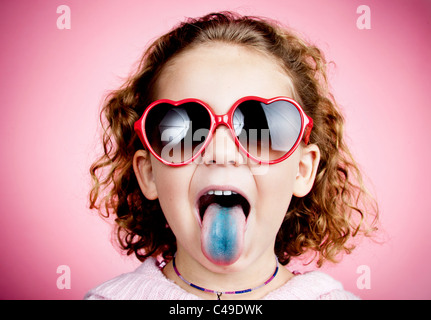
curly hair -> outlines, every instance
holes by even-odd
[[[293,197],[276,239],[275,251],[281,263],[285,266],[292,258],[311,250],[318,254],[317,265],[321,266],[325,260],[334,261],[340,252],[350,253],[354,246],[347,241],[359,233],[369,234],[374,228],[378,212],[377,207],[363,185],[360,171],[343,139],[344,119],[329,89],[326,71],[327,63],[323,54],[316,46],[308,43],[292,31],[270,20],[256,17],[243,16],[230,12],[221,12],[207,15],[200,18],[187,20],[151,44],[144,54],[135,73],[131,75],[121,88],[109,94],[101,111],[101,119],[103,130],[103,154],[89,169],[94,182],[90,195],[90,208],[95,208],[105,217],[116,215],[116,232],[120,245],[129,255],[134,253],[141,262],[150,256],[161,256],[165,259],[171,259],[176,250],[176,240],[166,221],[158,200],[149,200],[144,197],[139,187],[132,165],[134,153],[143,147],[134,130],[134,123],[152,101],[156,81],[164,66],[180,53],[195,46],[216,41],[245,46],[262,52],[275,59],[291,78],[294,85],[294,97],[314,121],[309,143],[318,145],[321,157],[313,189],[304,197]],[[365,224],[367,215],[375,217],[371,224]],[[367,203],[372,203],[372,210],[366,212]]]

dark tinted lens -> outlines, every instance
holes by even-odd
[[[253,156],[264,161],[270,161],[279,159],[291,150],[300,136],[301,128],[301,116],[296,106],[287,101],[276,101],[267,105],[257,101],[250,100],[240,104],[235,111],[234,116],[234,123],[235,131],[242,146]]]
[[[199,150],[208,135],[211,121],[208,111],[204,107],[197,103],[186,103],[176,107],[167,103],[163,103],[156,106],[149,112],[145,121],[145,131],[150,144],[155,153],[165,160],[172,163],[182,163],[192,158]]]

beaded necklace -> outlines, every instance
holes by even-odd
[[[176,266],[175,259],[175,255],[173,258],[173,267],[175,272],[180,279],[188,285],[199,290],[204,291],[202,292],[215,293],[217,296],[217,300],[221,300],[222,293],[223,294],[241,294],[250,292],[258,289],[266,285],[272,281],[274,279],[278,272],[279,268],[279,263],[277,257],[276,260],[276,267],[274,272],[271,276],[270,278],[260,285],[256,287],[242,290],[232,291],[220,291],[208,289],[197,285],[192,283],[188,281],[181,275]]]

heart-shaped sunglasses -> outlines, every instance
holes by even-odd
[[[197,99],[186,99],[179,101],[175,101],[164,99],[155,101],[148,106],[142,116],[135,124],[135,130],[145,147],[162,163],[172,166],[178,166],[187,164],[197,159],[210,142],[218,125],[224,125],[228,127],[237,146],[249,158],[259,163],[270,164],[278,163],[286,159],[295,151],[302,140],[307,145],[313,124],[313,120],[307,116],[299,104],[291,98],[279,97],[268,99],[252,96],[247,96],[235,102],[226,115],[216,115],[206,103]]]

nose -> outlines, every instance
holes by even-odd
[[[238,148],[233,137],[229,128],[225,125],[219,125],[214,132],[211,140],[205,149],[202,154],[202,159],[204,164],[209,165],[213,164],[220,165],[233,165],[237,166],[244,163],[244,158]]]

